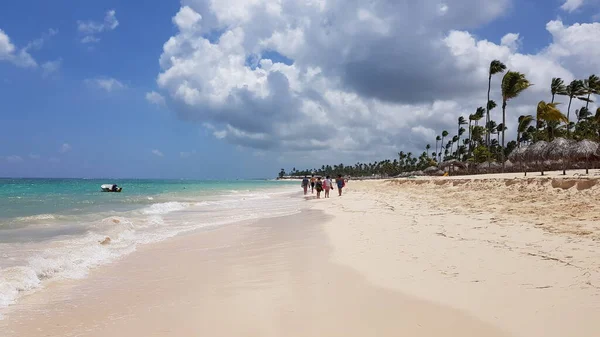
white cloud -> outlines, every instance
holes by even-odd
[[[160,94],[156,92],[153,91],[151,92],[146,93],[145,97],[147,101],[153,104],[160,106],[164,106],[166,103],[165,98]]]
[[[93,21],[77,21],[77,27],[79,32],[85,36],[81,40],[82,43],[94,43],[100,41],[100,40],[96,35],[106,31],[111,31],[117,28],[119,23],[116,17],[116,10],[110,10],[106,12],[103,22]]]
[[[70,144],[66,143],[65,143],[63,144],[62,144],[59,152],[61,153],[65,153],[70,151],[72,148]]]
[[[150,152],[153,152],[151,153],[159,157],[163,157],[164,155],[160,150],[154,149]]]
[[[29,154],[28,158],[29,157],[31,159],[36,160],[41,158],[39,154]]]
[[[58,72],[62,64],[62,59],[58,59],[54,61],[49,61],[42,64],[41,67],[43,72],[43,76],[46,77],[54,73]]]
[[[61,160],[55,157],[50,157],[48,160],[48,162],[53,163],[59,163],[60,161]]]
[[[17,66],[26,68],[31,67],[37,67],[37,63],[29,53],[27,47],[20,50],[19,51],[11,41],[8,35],[0,28],[0,61],[7,61],[12,63]]]
[[[37,50],[41,49],[48,39],[58,34],[59,31],[55,29],[49,29],[47,32],[43,33],[41,37],[34,40],[28,43],[24,50],[28,51],[31,50]]]
[[[9,163],[18,163],[23,162],[23,158],[21,156],[15,155],[10,155],[12,156],[7,156],[6,159]]]
[[[183,6],[172,20],[179,31],[164,44],[157,81],[161,94],[169,96],[169,103],[182,119],[202,123],[216,138],[261,151],[274,150],[300,159],[304,151],[334,150],[337,158],[377,158],[395,153],[401,149],[422,152],[426,143],[434,143],[432,136],[446,129],[453,135],[459,113],[466,117],[485,103],[488,64],[495,58],[505,62],[510,69],[523,72],[536,85],[508,105],[508,138],[512,138],[517,113],[530,113],[540,99],[549,99],[549,85],[552,77],[561,77],[566,81],[587,75],[600,67],[600,23],[565,25],[559,21],[550,21],[546,28],[553,42],[537,54],[528,54],[521,51],[524,44],[523,33],[508,33],[497,42],[478,39],[467,30],[489,22],[505,13],[510,4],[509,0],[457,0],[448,5],[437,0],[416,1],[409,11],[404,11],[401,2],[389,0],[375,2],[315,1],[281,3],[267,0],[206,2],[195,0],[183,0]],[[499,102],[499,76],[493,78],[492,98]],[[291,64],[279,62],[276,53],[292,60]],[[205,35],[221,33],[220,38],[209,40]],[[498,118],[499,109],[495,109],[492,118]]]
[[[111,92],[117,90],[124,89],[127,87],[122,83],[114,78],[102,77],[91,79],[86,79],[84,82],[89,85],[95,87],[102,89],[108,92]]]
[[[583,5],[584,1],[585,0],[565,0],[564,4],[561,7],[561,9],[568,12],[572,12],[574,11]]]

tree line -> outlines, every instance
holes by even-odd
[[[600,78],[594,74],[585,79],[576,79],[567,84],[560,78],[552,78],[548,92],[549,102],[539,101],[532,113],[516,117],[517,125],[516,130],[509,130],[506,126],[507,113],[511,101],[519,96],[533,85],[522,72],[507,70],[506,64],[494,59],[490,64],[488,74],[487,100],[485,105],[477,108],[471,115],[457,117],[456,129],[449,131],[444,129],[428,144],[424,144],[422,153],[415,154],[411,152],[400,151],[397,158],[365,163],[357,163],[353,165],[323,165],[319,168],[298,170],[294,168],[288,172],[281,168],[278,176],[331,175],[341,174],[355,176],[387,175],[391,176],[406,172],[422,170],[445,161],[454,160],[469,163],[498,162],[504,167],[506,157],[516,148],[543,140],[549,142],[559,137],[578,141],[588,139],[596,142],[600,141],[600,107],[595,112],[589,111],[589,104],[593,102],[593,95],[600,95]],[[500,84],[501,101],[500,105],[490,98],[494,76],[503,74]],[[557,96],[563,96],[569,100],[564,114],[560,107],[560,103],[554,101]],[[506,133],[513,131],[516,139],[506,143]],[[502,109],[497,121],[492,118],[492,112]]]

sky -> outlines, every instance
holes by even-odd
[[[21,0],[0,3],[0,156],[0,177],[102,177],[226,179],[274,177],[281,169],[320,167],[324,164],[350,164],[397,157],[399,151],[421,153],[443,129],[455,134],[457,116],[467,117],[486,102],[488,67],[491,60],[499,59],[512,70],[523,72],[534,85],[507,106],[507,141],[516,137],[515,121],[520,114],[534,114],[537,101],[550,99],[549,86],[552,77],[562,77],[566,82],[600,72],[600,0],[344,0],[194,0],[129,1]],[[492,98],[499,102],[500,77],[493,77]],[[492,119],[500,120],[500,109],[492,111]]]

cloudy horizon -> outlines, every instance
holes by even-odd
[[[39,36],[26,39],[32,29],[25,30],[17,19],[0,21],[0,65],[2,90],[8,93],[2,118],[18,127],[4,135],[0,151],[0,176],[94,176],[103,175],[166,177],[243,177],[274,176],[280,168],[309,168],[329,164],[366,162],[396,157],[399,151],[421,153],[444,129],[454,136],[459,115],[466,118],[486,102],[489,63],[497,58],[511,70],[522,72],[534,85],[507,105],[507,141],[515,139],[517,116],[534,113],[538,100],[550,101],[550,80],[557,76],[568,82],[600,72],[600,2],[595,0],[535,1],[528,5],[509,0],[400,1],[282,0],[181,0],[146,10],[146,17],[136,17],[133,3],[124,8],[115,1],[73,10],[82,16],[67,25],[47,18],[39,24]],[[501,74],[492,78],[492,99],[499,103]],[[109,164],[102,158],[109,158],[117,152],[122,166]],[[37,104],[22,101],[28,94],[41,98]],[[492,120],[501,121],[501,108],[492,110]],[[156,23],[152,28],[143,25],[146,19]],[[575,103],[570,115],[582,105]]]

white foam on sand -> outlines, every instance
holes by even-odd
[[[225,196],[217,200],[194,202],[170,202],[156,203],[140,210],[127,213],[127,216],[109,217],[85,225],[90,229],[83,234],[66,236],[46,242],[40,242],[28,244],[18,243],[0,243],[0,254],[6,262],[0,264],[0,320],[3,310],[17,301],[20,296],[43,288],[46,282],[64,279],[78,279],[86,277],[90,269],[109,263],[136,250],[139,245],[155,243],[182,233],[248,220],[292,214],[299,211],[300,204],[288,188],[274,192],[236,194],[235,197]]]

